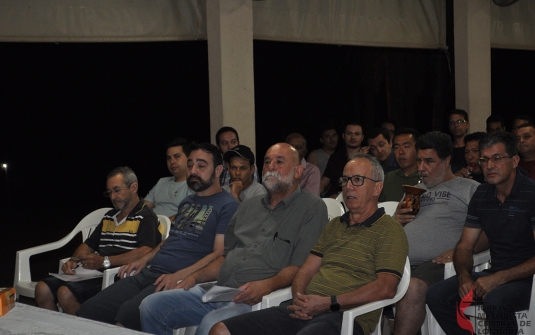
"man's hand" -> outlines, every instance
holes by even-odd
[[[235,180],[230,183],[229,187],[232,195],[238,199],[240,194],[243,189],[243,185],[241,181],[239,180]]]
[[[157,286],[155,290],[155,292],[157,292],[163,290],[168,290],[176,288],[179,283],[183,280],[185,276],[184,275],[181,271],[177,271],[177,272],[170,274],[163,274],[155,281],[154,285]]]
[[[99,255],[95,253],[91,253],[80,258],[80,262],[81,262],[83,268],[94,270],[98,269],[103,268],[104,257]]]
[[[464,178],[473,179],[473,177],[471,175],[472,172],[466,167],[464,167],[460,170],[458,171],[453,175]]]
[[[452,260],[454,249],[452,249],[444,252],[432,260],[433,263],[438,264],[443,264],[454,261]]]
[[[262,300],[262,297],[272,292],[262,279],[261,281],[250,282],[243,285],[239,288],[245,291],[235,296],[232,301],[236,303],[242,303],[250,305],[256,304]]]
[[[458,276],[459,285],[458,290],[461,299],[463,299],[473,287],[474,282],[471,276],[469,275],[465,275],[467,276]]]
[[[125,265],[121,266],[118,273],[119,278],[123,278],[131,275],[135,275],[141,272],[141,271],[145,266],[146,268],[147,262],[142,258],[135,261]]]
[[[65,262],[62,266],[62,270],[65,274],[70,275],[74,275],[74,269],[78,266],[78,262],[70,259],[69,260]]]
[[[368,154],[369,150],[370,147],[368,146],[364,146],[359,149],[359,153]]]
[[[196,285],[197,283],[196,279],[193,275],[189,275],[180,282],[179,283],[175,282],[175,289],[183,289],[187,291],[188,290],[192,287]]]
[[[499,273],[495,273],[479,278],[473,283],[475,295],[479,297],[485,297],[488,292],[501,285],[503,283],[499,277]]]
[[[395,214],[395,219],[403,226],[410,222],[414,220],[415,216],[415,215],[411,214],[412,212],[412,208],[404,208],[405,204],[406,206],[406,201],[400,201],[398,205]]]
[[[297,293],[297,296],[294,300],[292,305],[288,306],[289,311],[290,310],[294,312],[289,315],[293,318],[304,320],[309,320],[318,315],[326,312],[330,310],[330,305],[331,301],[330,297],[324,297],[316,295],[308,295]]]

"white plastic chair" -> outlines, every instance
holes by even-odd
[[[344,209],[344,211],[347,211],[347,208],[344,202],[343,193],[341,193],[337,196],[336,201],[337,201],[341,203]]]
[[[103,272],[102,290],[114,283],[115,277],[119,271],[120,267],[116,267],[114,268],[108,269]],[[168,237],[170,229],[171,223],[170,219],[164,215],[158,215],[159,222],[162,226],[162,240],[164,240]],[[61,264],[60,267],[61,269]]]
[[[373,302],[345,311],[343,315],[343,320],[341,332],[342,335],[353,335],[354,318],[360,315],[388,306],[394,304],[404,296],[408,288],[410,280],[410,263],[408,257],[407,257],[401,281],[399,282],[395,296],[391,299],[387,299]],[[281,302],[292,299],[291,287],[276,291],[265,297],[263,299],[262,303],[264,308],[280,305]],[[375,335],[382,335],[381,324],[381,320],[382,312],[375,330],[372,334]]]
[[[30,256],[58,249],[64,246],[75,237],[78,233],[82,232],[83,241],[85,241],[100,222],[105,213],[109,211],[112,208],[101,208],[90,213],[83,218],[73,230],[73,231],[60,240],[50,243],[22,250],[16,252],[16,261],[14,281],[14,286],[16,289],[17,295],[33,298],[35,297],[35,287],[37,282],[31,282]]]
[[[385,213],[393,217],[394,217],[395,213],[396,210],[399,203],[400,202],[394,201],[385,201],[387,202],[382,202],[378,203],[378,207],[381,207],[385,209]]]
[[[336,217],[338,217],[344,214],[345,212],[344,208],[341,203],[334,199],[330,198],[322,198],[327,207],[328,213],[328,219],[329,221]]]
[[[256,311],[270,307],[279,306],[281,302],[291,299],[291,287],[281,289],[277,290],[263,297],[262,301],[252,306],[252,311]],[[173,331],[173,335],[194,335],[194,334],[198,326],[191,326],[177,329]]]

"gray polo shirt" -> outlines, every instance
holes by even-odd
[[[241,204],[232,219],[225,233],[225,246],[224,253],[226,257],[217,277],[218,285],[233,287],[238,287],[248,282],[261,280],[272,277],[284,268],[291,265],[300,266],[308,256],[311,249],[316,243],[321,233],[328,222],[327,209],[324,202],[317,196],[303,191],[298,187],[293,193],[284,199],[271,209],[269,203],[269,192],[264,196],[258,196],[248,199]]]

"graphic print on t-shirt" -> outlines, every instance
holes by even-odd
[[[201,234],[206,223],[209,217],[213,210],[213,206],[209,205],[189,204],[184,204],[180,209],[177,215],[172,229],[189,233]]]

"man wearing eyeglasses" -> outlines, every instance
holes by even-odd
[[[179,205],[175,220],[170,230],[168,238],[160,243],[150,252],[139,259],[129,263],[120,269],[118,275],[121,279],[84,303],[76,313],[82,317],[103,322],[112,323],[132,329],[140,330],[139,305],[144,298],[156,292],[174,289],[180,281],[193,272],[203,267],[222,254],[224,234],[231,219],[239,205],[238,201],[230,194],[222,189],[219,183],[219,177],[223,167],[221,153],[217,147],[208,143],[191,143],[187,163],[188,174],[187,184],[195,193],[185,198]]]
[[[530,303],[532,280],[535,269],[535,235],[534,231],[535,213],[535,182],[518,170],[519,158],[515,139],[510,133],[498,132],[480,140],[479,146],[481,153],[479,160],[488,184],[480,185],[470,201],[461,238],[455,249],[453,260],[457,275],[432,286],[427,293],[427,303],[438,322],[446,334],[472,334],[460,328],[457,322],[457,306],[460,300],[471,302],[477,299],[482,302],[490,334],[518,334],[518,327],[515,311],[528,310]],[[479,238],[485,232],[490,245],[491,267],[481,272],[472,272],[474,249]]]
[[[400,224],[378,207],[378,197],[381,192],[384,173],[379,161],[374,157],[364,154],[357,154],[345,166],[339,181],[348,211],[343,216],[335,218],[328,223],[318,241],[299,270],[292,284],[292,293],[293,299],[290,305],[271,308],[225,320],[213,327],[209,335],[266,335],[277,334],[281,335],[308,334],[334,335],[340,334],[344,311],[362,305],[375,301],[392,298],[396,293],[397,287],[402,275],[408,249],[407,239]],[[356,317],[353,334],[370,334],[377,324],[381,313],[379,309]]]
[[[93,270],[98,270],[123,265],[136,260],[150,252],[161,240],[161,234],[158,230],[159,226],[158,219],[152,210],[139,198],[137,177],[129,167],[118,167],[110,172],[107,179],[105,196],[110,198],[115,208],[107,213],[88,239],[76,249],[70,260],[63,264],[62,271],[68,275],[74,275],[77,267]],[[75,315],[81,304],[99,292],[102,284],[102,277],[78,282],[66,282],[55,277],[51,277],[38,282],[35,292],[36,305],[43,308],[57,311],[57,302],[65,313]]]
[[[420,328],[425,318],[425,294],[429,286],[443,279],[444,263],[451,261],[453,250],[461,234],[469,202],[479,183],[473,180],[456,177],[451,170],[450,163],[453,146],[450,137],[444,133],[436,131],[421,135],[416,144],[417,150],[418,172],[423,184],[417,186],[427,190],[420,197],[420,209],[416,216],[412,214],[412,208],[405,208],[405,201],[400,202],[396,211],[395,217],[403,226],[409,242],[409,257],[412,269],[409,288],[405,296],[396,305],[396,317],[394,334],[416,334]]]
[[[449,112],[448,120],[449,129],[452,135],[453,139],[453,149],[451,157],[451,169],[453,173],[455,173],[465,167],[465,146],[464,139],[468,132],[470,125],[468,119],[468,114],[465,110],[459,109],[455,109]]]

